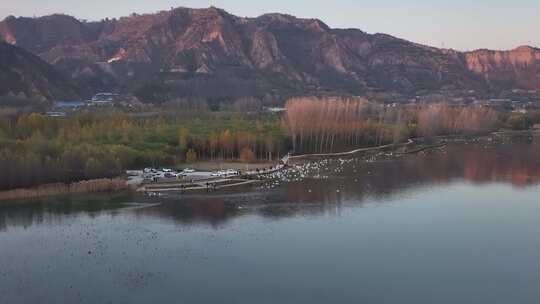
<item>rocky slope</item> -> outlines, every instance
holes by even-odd
[[[0,41],[0,96],[11,95],[15,95],[27,98],[35,98],[44,100],[77,98],[78,95],[75,89],[65,77],[60,72],[56,71],[53,67],[36,56],[18,47]]]
[[[511,51],[500,51],[480,50],[467,53],[466,58],[468,68],[475,73],[481,75],[489,87],[494,88],[519,88],[523,89],[536,90],[540,89],[540,49],[527,46],[523,46]]]
[[[55,15],[38,18],[19,18],[9,17],[0,23],[0,35],[5,41],[22,47],[40,56],[74,80],[90,94],[99,90],[134,91],[144,97],[165,98],[173,95],[219,97],[272,94],[280,95],[305,94],[361,94],[371,91],[383,91],[411,95],[448,90],[473,90],[486,93],[515,88],[540,89],[539,63],[540,50],[527,47],[505,52],[483,50],[465,53],[423,46],[383,34],[368,34],[356,29],[333,29],[316,19],[302,19],[280,14],[269,14],[254,18],[240,18],[217,8],[201,9],[178,8],[162,12],[87,23],[65,15]]]

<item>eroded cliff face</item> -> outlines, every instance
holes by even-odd
[[[522,46],[510,51],[502,51],[480,50],[467,53],[466,57],[468,68],[475,73],[482,75],[488,85],[495,88],[500,87],[511,87],[535,90],[540,89],[540,49],[535,48],[528,46]]]
[[[332,29],[318,19],[301,19],[281,14],[269,14],[254,18],[240,18],[217,8],[201,9],[178,8],[154,14],[135,15],[118,19],[86,23],[65,15],[56,15],[33,19],[8,17],[0,23],[0,34],[3,39],[33,52],[58,68],[90,92],[97,90],[139,90],[153,84],[172,95],[235,96],[259,94],[274,92],[282,95],[331,93],[358,94],[374,90],[411,94],[443,90],[473,89],[480,91],[508,89],[514,87],[535,88],[540,86],[538,75],[538,49],[522,48],[509,52],[480,51],[467,53],[432,48],[382,34],[371,35],[355,29]]]

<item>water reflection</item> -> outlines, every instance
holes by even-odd
[[[517,187],[524,187],[538,184],[540,180],[540,161],[538,157],[540,150],[540,145],[533,143],[529,144],[519,143],[521,144],[491,146],[485,145],[467,145],[451,146],[441,153],[419,157],[411,163],[418,169],[411,168],[407,173],[414,174],[415,170],[424,181],[448,182],[456,179],[461,179],[477,184],[497,182],[507,183]]]
[[[433,187],[437,185],[464,181],[476,184],[495,183],[504,183],[519,187],[526,187],[540,183],[540,146],[534,142],[493,145],[483,144],[452,144],[443,150],[395,159],[368,163],[356,161],[343,165],[342,170],[326,179],[307,178],[301,181],[288,183],[272,190],[252,190],[243,194],[190,195],[166,197],[157,200],[139,197],[133,198],[123,194],[112,197],[108,195],[96,195],[67,199],[56,202],[44,201],[29,205],[14,205],[0,209],[0,232],[12,226],[26,227],[38,224],[54,225],[66,219],[66,215],[82,213],[92,216],[97,216],[103,212],[113,213],[125,212],[126,202],[160,203],[143,208],[128,210],[139,217],[148,216],[172,221],[182,225],[208,225],[217,228],[234,218],[249,214],[276,219],[297,216],[306,216],[326,214],[339,214],[343,207],[362,207],[366,202],[394,200],[418,190]],[[339,162],[332,164],[338,166]]]
[[[400,159],[368,163],[356,162],[345,166],[342,172],[326,180],[309,178],[299,182],[292,182],[272,191],[240,196],[188,196],[165,200],[162,205],[147,209],[142,209],[137,212],[173,219],[182,223],[206,222],[216,226],[230,219],[248,212],[263,216],[276,218],[303,215],[324,214],[338,212],[343,205],[360,207],[367,201],[387,201],[400,197],[416,190],[440,184],[465,181],[473,184],[504,183],[519,187],[533,186],[540,182],[540,162],[539,158],[540,146],[535,144],[520,143],[511,145],[455,144],[443,150]]]
[[[46,225],[50,226],[57,225],[64,223],[70,216],[78,214],[84,214],[90,217],[97,217],[106,212],[110,212],[113,216],[117,215],[119,208],[129,207],[132,196],[126,193],[118,193],[116,194],[88,194],[83,196],[79,195],[60,198],[50,198],[31,201],[33,202],[17,201],[0,208],[0,231],[4,231],[11,227],[16,226],[26,228],[36,225]]]

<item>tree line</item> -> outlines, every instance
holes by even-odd
[[[532,124],[526,115],[514,113],[510,115],[500,113],[489,107],[477,106],[453,106],[446,103],[411,105],[388,105],[370,102],[364,98],[333,98],[303,97],[290,99],[286,104],[286,113],[283,118],[284,123],[294,151],[300,153],[318,152],[322,153],[342,151],[348,149],[365,146],[372,146],[402,142],[409,138],[459,134],[470,135],[481,134],[496,130],[501,127],[508,127],[514,129],[528,129]]]

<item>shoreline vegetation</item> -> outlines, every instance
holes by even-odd
[[[53,184],[46,184],[30,188],[22,188],[4,191],[0,191],[0,202],[8,200],[25,199],[32,199],[53,196],[82,193],[89,193],[126,190],[136,190],[136,187],[128,184],[128,180],[123,177],[117,177],[109,179],[102,179],[84,180],[79,182],[68,184],[57,183]],[[293,162],[316,158],[327,157],[353,156],[358,154],[384,150],[393,150],[416,144],[413,140],[409,139],[406,143],[385,145],[381,146],[356,149],[351,151],[331,154],[309,154],[290,156],[289,159]],[[228,168],[239,169],[246,167],[255,168],[268,166],[270,162],[258,163],[226,162],[227,163],[211,162],[199,162],[191,164],[191,168],[203,170],[208,170],[217,169],[218,167],[228,169]],[[430,148],[432,146],[422,146],[422,151]],[[205,190],[199,187],[195,190]]]
[[[156,167],[195,167],[199,164],[239,163],[241,167],[255,168],[259,164],[275,163],[290,152],[293,159],[353,154],[375,148],[395,148],[411,138],[436,138],[440,136],[482,136],[502,129],[527,130],[540,121],[536,112],[526,114],[497,110],[490,107],[454,105],[444,103],[407,105],[383,104],[360,98],[301,97],[288,100],[283,113],[264,112],[260,107],[245,106],[254,110],[247,112],[234,111],[214,112],[207,109],[179,105],[151,115],[140,113],[127,113],[105,109],[92,112],[82,111],[63,118],[50,117],[39,113],[19,114],[11,112],[5,115],[0,114],[0,191],[17,191],[26,193],[43,185],[56,185],[57,192],[70,192],[69,186],[87,180],[114,179],[135,168]],[[54,190],[40,190],[36,193],[48,193]],[[28,189],[23,192],[14,189]]]
[[[536,131],[530,130],[504,130],[476,136],[454,135],[425,138],[408,139],[405,143],[383,145],[381,146],[361,148],[345,152],[318,154],[316,153],[290,156],[289,160],[292,164],[299,162],[322,158],[348,157],[357,156],[363,153],[369,153],[381,151],[389,151],[393,152],[395,156],[408,155],[443,148],[450,142],[468,141],[476,141],[489,138],[491,142],[496,137],[530,136]],[[131,190],[135,191],[136,187],[127,183],[127,179],[123,177],[118,177],[114,178],[106,178],[81,181],[69,184],[58,183],[41,185],[36,187],[15,189],[4,191],[0,191],[0,202],[4,202],[8,200],[14,200],[35,199],[45,197],[74,194],[108,192],[114,192],[126,190]],[[240,169],[246,167],[254,168],[268,166],[270,162],[249,163],[237,162],[215,162],[202,161],[190,164],[190,167],[200,170],[229,169]]]
[[[108,192],[113,192],[130,189],[124,178],[113,178],[111,179],[102,179],[86,180],[69,184],[58,183],[52,184],[46,184],[31,188],[23,188],[4,191],[0,191],[0,201],[32,199],[53,196],[85,193]]]

